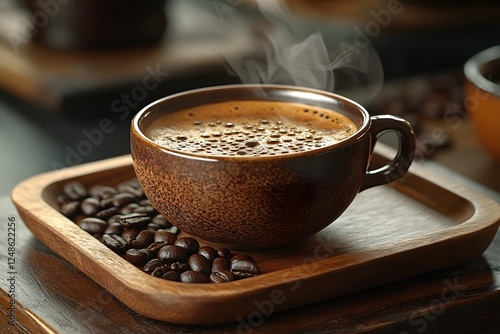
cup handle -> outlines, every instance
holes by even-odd
[[[367,170],[362,184],[360,190],[361,191],[380,185],[386,184],[401,178],[408,170],[414,158],[415,154],[416,143],[415,134],[410,124],[402,118],[390,115],[371,116],[371,126],[370,131],[372,138],[371,154],[373,154],[373,150],[377,141],[379,140],[380,136],[387,132],[396,132],[398,135],[398,150],[396,156],[384,166],[373,170]]]

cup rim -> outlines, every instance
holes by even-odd
[[[500,44],[489,48],[478,53],[473,56],[465,63],[464,68],[464,73],[466,77],[470,82],[486,92],[499,96],[500,96],[500,85],[496,84],[488,79],[481,73],[481,69],[487,64],[491,62],[496,60],[500,61]]]
[[[136,133],[144,141],[150,145],[162,151],[176,155],[194,159],[217,161],[223,160],[226,161],[242,161],[250,159],[254,160],[283,159],[287,159],[298,156],[305,156],[316,155],[335,149],[346,146],[357,141],[366,134],[371,123],[370,115],[366,109],[360,104],[348,98],[338,94],[318,89],[297,86],[274,84],[230,84],[225,85],[206,87],[188,90],[166,96],[150,103],[141,109],[133,118],[131,124],[131,137]],[[245,156],[231,156],[195,153],[178,150],[161,145],[155,142],[146,135],[141,129],[140,121],[152,113],[149,111],[154,107],[172,100],[182,98],[189,95],[196,94],[210,93],[212,91],[230,90],[241,89],[255,90],[259,89],[270,90],[287,90],[293,92],[303,92],[321,96],[334,100],[342,102],[343,104],[350,105],[355,109],[359,111],[362,116],[362,122],[354,134],[336,143],[330,145],[301,152],[294,152],[277,155]],[[282,102],[291,102],[284,100],[278,100]],[[247,100],[253,100],[250,96]]]

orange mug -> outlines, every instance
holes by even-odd
[[[465,107],[470,114],[478,139],[488,152],[490,152],[494,159],[500,162],[500,45],[480,52],[469,59],[464,66],[464,72],[467,79],[465,86],[465,92],[466,94],[464,102]]]

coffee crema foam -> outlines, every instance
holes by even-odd
[[[357,131],[357,127],[349,118],[335,111],[301,104],[271,101],[231,101],[205,105],[177,111],[164,116],[152,122],[146,130],[146,135],[156,143],[171,149],[203,155],[222,156],[255,156],[278,155],[308,151],[332,145],[352,135]]]

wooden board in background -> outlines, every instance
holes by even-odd
[[[161,73],[168,73],[154,92],[150,92],[147,98],[150,102],[164,95],[174,93],[181,89],[196,88],[200,86],[226,83],[232,75],[226,69],[224,65],[225,57],[253,54],[256,50],[254,34],[246,29],[228,29],[223,21],[207,21],[202,12],[194,10],[180,1],[171,1],[171,6],[175,5],[176,15],[170,18],[170,22],[163,39],[157,44],[152,46],[94,51],[72,51],[51,49],[27,40],[22,42],[22,38],[18,38],[13,42],[12,36],[23,36],[23,20],[27,15],[25,11],[14,5],[2,7],[0,2],[0,89],[43,109],[51,111],[67,111],[66,104],[68,99],[78,99],[80,103],[86,103],[90,100],[96,99],[95,108],[100,107],[98,97],[110,91],[110,96],[103,108],[109,108],[109,103],[124,93],[130,93],[130,89],[137,85],[143,85],[143,79],[149,73],[147,68],[154,69],[159,68]],[[183,22],[188,14],[191,22]]]

